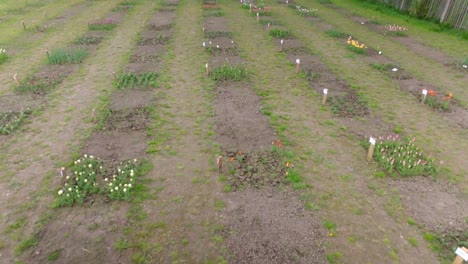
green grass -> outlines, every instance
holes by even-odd
[[[4,63],[8,60],[9,56],[8,55],[4,49],[0,49],[0,65]]]
[[[246,68],[242,66],[233,66],[228,64],[224,64],[222,65],[217,67],[212,70],[209,74],[212,79],[217,82],[230,81],[240,81],[247,78],[249,74]]]
[[[122,73],[114,82],[114,84],[117,89],[134,88],[139,87],[137,88],[154,87],[159,87],[159,74],[155,72],[152,72],[148,73],[139,74],[135,73]]]
[[[210,11],[205,11],[204,14],[205,17],[221,17],[225,16],[225,12],[221,10],[208,10]]]
[[[429,248],[435,252],[439,255],[439,259],[443,263],[452,263],[453,257],[454,257],[453,253],[456,248],[464,246],[464,247],[468,247],[468,230],[463,231],[455,232],[447,234],[443,234],[439,233],[439,234],[427,232],[423,234],[423,238],[428,242]]]
[[[400,68],[392,64],[386,64],[374,63],[370,65],[372,66],[371,67],[380,71],[386,71],[392,68],[396,68],[394,67]]]
[[[426,98],[425,103],[426,104],[432,108],[433,108],[440,111],[449,111],[450,109],[450,100],[445,100],[441,99],[436,96],[432,96],[428,95]]]
[[[353,45],[348,44],[347,43],[346,48],[349,50],[357,54],[365,54],[367,53],[367,49],[365,48],[360,48]]]
[[[276,28],[271,28],[269,32],[269,35],[275,38],[283,39],[287,38],[291,36],[290,32],[287,30],[280,29]]]
[[[327,35],[334,38],[345,38],[349,36],[350,35],[344,32],[339,31],[339,30],[332,29],[325,31],[326,35]]]
[[[38,243],[38,239],[35,237],[31,237],[33,238],[28,238],[20,242],[16,248],[15,249],[15,255],[17,256],[19,255],[28,249],[33,247],[37,245]]]
[[[60,48],[61,49],[55,49],[48,53],[48,60],[49,64],[75,64],[80,63],[87,57],[89,53],[87,49],[83,48],[78,48],[69,50]]]
[[[59,249],[54,251],[50,253],[49,253],[47,257],[48,261],[52,262],[57,260],[59,258],[62,251],[62,249]]]
[[[327,253],[326,255],[327,261],[331,264],[337,264],[341,263],[340,259],[341,259],[342,254],[338,252],[334,252],[332,253]]]

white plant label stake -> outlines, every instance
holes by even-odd
[[[421,104],[424,104],[427,96],[427,90],[425,89],[423,89],[422,92],[423,97],[421,101]]]
[[[249,13],[251,13],[252,9],[252,4],[249,4]]]
[[[369,142],[370,142],[370,146],[368,151],[367,160],[369,163],[372,159],[372,158],[376,142],[376,140],[372,137],[370,137]]]
[[[267,33],[271,32],[270,31],[270,23],[268,23],[267,26]]]
[[[257,11],[256,15],[257,17],[257,23],[259,20],[259,13]]]
[[[46,54],[48,59],[50,59],[50,57],[48,49],[46,49]]]
[[[20,85],[20,81],[18,77],[18,74],[15,73],[13,77],[17,84],[18,85]]]
[[[206,75],[210,74],[209,73],[209,65],[207,62],[205,65],[206,71]]]
[[[465,261],[468,261],[468,249],[464,247],[460,248],[459,246],[454,253],[457,254],[453,262],[453,264],[461,264]]]
[[[323,97],[322,104],[325,104],[327,99],[328,89],[326,88],[324,89],[323,90]]]
[[[206,47],[206,43],[204,41],[202,44],[203,47]]]
[[[300,59],[296,59],[296,73],[298,73],[300,68]]]
[[[283,45],[284,41],[282,38],[280,41],[281,47],[281,51],[283,51]]]

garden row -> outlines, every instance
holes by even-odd
[[[49,258],[54,252],[66,256],[67,260],[83,260],[89,258],[79,255],[79,249],[84,241],[95,242],[90,240],[96,233],[95,229],[80,230],[73,219],[82,218],[89,225],[98,220],[99,224],[114,229],[105,231],[115,233],[111,236],[105,235],[107,243],[113,244],[120,235],[118,227],[123,229],[128,220],[126,214],[129,209],[129,204],[116,204],[117,208],[108,204],[113,200],[134,200],[135,195],[147,188],[140,177],[150,169],[151,165],[147,158],[149,134],[152,128],[151,123],[152,119],[155,114],[156,88],[161,87],[160,74],[162,66],[162,57],[166,52],[166,45],[171,35],[171,30],[174,13],[172,8],[160,8],[151,18],[136,40],[136,47],[130,55],[128,63],[121,71],[114,73],[113,88],[109,98],[104,100],[105,104],[98,112],[93,110],[92,117],[96,126],[95,130],[89,137],[80,151],[81,156],[72,163],[69,167],[61,169],[61,186],[56,192],[56,207],[73,206],[69,209],[63,209],[59,213],[68,219],[62,225],[62,230],[50,229],[44,233],[42,238],[35,250],[40,251],[44,249],[50,250],[51,245],[54,250],[47,255],[34,256],[35,260]],[[69,238],[59,243],[57,239],[57,232],[61,232],[65,230],[73,234]],[[54,225],[55,221],[61,221],[59,216],[48,225]],[[116,254],[106,257],[119,258]],[[104,258],[105,256],[92,255],[98,258]],[[86,215],[90,215],[91,219],[86,219]]]
[[[47,56],[47,65],[45,65],[36,73],[24,77],[14,73],[15,84],[13,87],[14,94],[2,95],[0,98],[1,103],[0,116],[0,135],[7,135],[12,133],[20,127],[30,114],[46,105],[47,101],[46,95],[60,84],[67,77],[77,71],[77,65],[83,62],[83,60],[97,49],[99,44],[104,38],[124,17],[129,7],[128,2],[122,2],[119,6],[119,11],[112,11],[106,18],[101,20],[89,21],[88,26],[89,31],[78,38],[69,46],[45,51],[45,56]]]

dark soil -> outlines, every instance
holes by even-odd
[[[282,163],[281,159],[278,154],[268,149],[257,151],[249,151],[245,152],[241,151],[227,151],[224,160],[223,167],[221,171],[227,178],[233,191],[241,190],[247,186],[253,186],[259,188],[263,186],[277,186],[286,183],[286,165]]]
[[[226,206],[221,216],[225,229],[223,233],[228,250],[230,263],[249,264],[253,263],[260,264],[311,263],[317,264],[326,263],[324,239],[328,234],[321,226],[321,221],[311,212],[305,210],[303,204],[297,200],[295,192],[267,188],[257,189],[248,188],[240,192],[235,192],[226,195]]]
[[[155,100],[153,96],[154,91],[150,90],[136,89],[131,90],[121,90],[114,92],[111,96],[109,108],[112,111],[121,111],[134,108],[142,108],[147,107],[153,104]]]
[[[229,83],[221,86],[217,88],[217,94],[214,106],[216,117],[216,125],[215,127],[217,132],[215,140],[225,149],[234,151],[241,150],[257,150],[271,147],[271,142],[277,141],[277,136],[269,125],[267,117],[261,113],[261,107],[258,96],[247,85],[240,83]]]
[[[204,27],[205,33],[210,32],[229,32],[229,27],[226,25],[224,17],[209,17],[205,19]]]

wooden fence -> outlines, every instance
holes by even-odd
[[[446,23],[460,29],[468,30],[468,0],[376,0],[400,10],[407,11],[414,16],[440,20],[441,23]]]

